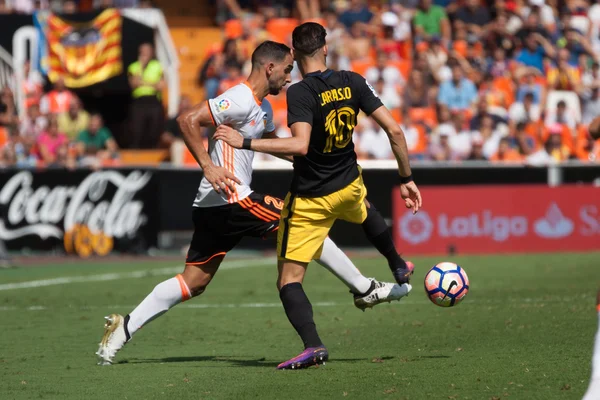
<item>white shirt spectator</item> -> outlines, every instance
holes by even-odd
[[[510,108],[508,112],[509,119],[517,123],[524,122],[537,122],[540,118],[540,109],[539,105],[533,104],[530,106],[529,115],[527,112],[523,103],[515,102]]]
[[[576,118],[574,114],[568,109],[566,109],[564,115],[564,123],[571,129],[576,129]],[[548,112],[544,122],[547,127],[558,123],[556,110]]]
[[[596,3],[589,8],[588,12],[588,16],[591,22],[591,40],[592,46],[597,54],[600,52],[600,4]]]
[[[366,80],[371,83],[377,82],[382,77],[386,85],[391,85],[395,86],[399,85],[404,86],[405,82],[404,78],[398,69],[390,66],[386,66],[382,71],[376,67],[371,67],[366,71],[365,76]]]
[[[395,87],[388,85],[384,85],[382,90],[378,92],[379,97],[382,102],[388,109],[392,109],[399,108],[402,104],[402,100]]]
[[[387,135],[383,129],[376,130],[369,127],[364,129],[360,139],[359,148],[360,151],[368,154],[375,159],[390,159],[394,156]]]
[[[419,142],[419,131],[413,126],[407,126],[403,124],[402,123],[401,127],[404,133],[407,145],[409,152],[412,152],[417,146]]]
[[[546,4],[544,0],[530,0],[529,2],[531,6],[536,6],[540,7],[540,17],[541,23],[545,26],[553,25],[556,23],[556,19],[554,15],[552,7]],[[521,14],[524,20],[528,17],[531,12],[531,7],[521,7]]]

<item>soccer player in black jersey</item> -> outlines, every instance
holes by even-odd
[[[241,139],[238,133],[222,125],[217,129],[214,138],[223,140],[232,146],[273,154],[294,155],[294,173],[290,191],[287,196],[281,216],[278,237],[278,287],[286,314],[303,341],[305,349],[301,354],[279,365],[279,369],[303,368],[322,363],[328,359],[328,353],[317,332],[311,305],[302,287],[302,282],[308,263],[321,255],[323,243],[336,218],[363,225],[371,242],[386,256],[398,283],[408,284],[410,273],[406,262],[396,253],[390,233],[381,216],[365,200],[367,192],[358,166],[352,136],[360,110],[372,117],[387,133],[399,167],[401,194],[406,206],[416,213],[422,204],[421,195],[412,178],[404,134],[386,107],[382,104],[374,90],[361,75],[353,72],[329,70],[326,66],[327,47],[325,29],[317,23],[304,23],[293,30],[294,55],[303,76],[302,81],[290,87],[287,92],[288,124],[292,133],[292,138],[272,139]]]

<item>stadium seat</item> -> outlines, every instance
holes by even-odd
[[[155,149],[157,150],[121,150],[120,153],[121,163],[124,165],[158,165],[166,159],[168,155],[168,150]]]
[[[398,69],[402,75],[402,77],[406,80],[408,80],[411,68],[411,62],[408,60],[389,60],[388,64]]]
[[[360,60],[356,60],[351,62],[351,70],[363,76],[365,76],[368,69],[374,65],[373,61],[370,59],[364,59]]]
[[[9,135],[5,127],[0,126],[0,148],[1,148],[7,143]]]
[[[409,111],[410,119],[415,123],[423,123],[428,126],[433,127],[437,122],[437,117],[436,112],[434,108],[411,108]]]
[[[426,126],[422,124],[416,124],[415,126],[419,134],[419,137],[417,145],[412,151],[412,153],[425,153],[427,149],[428,142],[426,132]]]
[[[224,25],[224,31],[226,38],[230,39],[234,39],[240,37],[243,33],[243,27],[242,22],[238,19],[231,19],[227,21],[226,21]]]
[[[505,105],[508,106],[514,103],[515,97],[515,85],[511,78],[503,77],[498,77],[493,80],[492,88],[501,92],[504,94]]]
[[[270,35],[272,40],[279,42],[286,43],[286,44],[291,42],[291,35],[294,29],[299,23],[297,19],[289,18],[274,18],[267,21],[266,26],[266,30]]]
[[[453,44],[453,50],[455,51],[463,57],[467,57],[467,49],[468,45],[466,41],[464,40],[455,40]]]
[[[548,93],[545,108],[545,112],[553,112],[556,108],[557,104],[561,101],[565,101],[567,110],[574,113],[575,119],[577,123],[581,123],[582,116],[581,115],[581,108],[580,101],[578,96],[575,92],[569,91],[557,91],[555,90]]]
[[[390,111],[395,121],[399,124],[401,124],[403,119],[402,113],[400,108],[394,108],[390,110]]]

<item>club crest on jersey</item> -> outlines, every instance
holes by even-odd
[[[369,82],[365,80],[366,83],[369,89],[371,90],[375,97],[379,97],[376,91]]]
[[[223,98],[225,99],[221,99],[217,104],[217,112],[219,113],[225,111],[231,107],[231,102],[229,99]]]
[[[267,125],[267,115],[265,115],[267,114],[263,115],[263,122],[265,129]]]

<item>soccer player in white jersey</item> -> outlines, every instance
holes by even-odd
[[[116,354],[140,328],[181,302],[203,293],[217,271],[227,252],[234,248],[244,236],[261,237],[269,236],[278,230],[283,201],[274,197],[255,193],[251,189],[253,151],[234,149],[221,141],[210,140],[208,153],[203,144],[201,126],[226,124],[235,128],[246,138],[275,137],[271,106],[265,98],[268,94],[277,94],[290,80],[293,60],[290,49],[283,44],[267,41],[258,46],[252,56],[252,71],[247,81],[228,90],[220,96],[202,103],[178,118],[186,144],[203,170],[204,175],[194,202],[192,215],[195,229],[187,256],[183,273],[158,284],[148,296],[128,315],[112,314],[106,318],[105,331],[97,353],[103,366],[112,363]],[[381,282],[364,277],[346,256],[331,240],[327,239],[319,262],[346,284],[353,293],[355,305],[363,310],[385,301],[399,300],[410,292],[411,288],[408,284],[401,285]],[[365,229],[368,237],[379,234],[391,236],[387,227],[384,233]],[[397,255],[396,249],[377,249],[389,259],[392,251]]]
[[[598,314],[599,321],[598,326],[598,330],[595,337],[595,341],[592,362],[592,373],[589,385],[587,390],[582,400],[600,400],[600,289],[597,293],[596,309]]]

